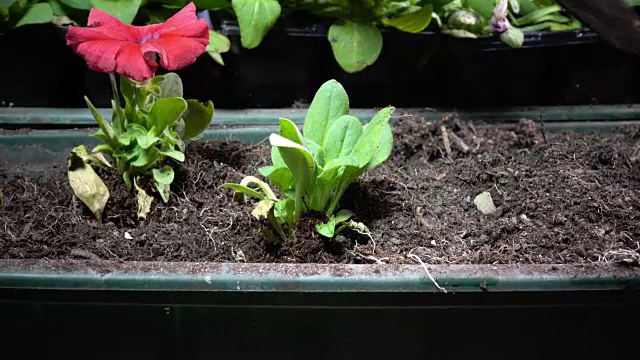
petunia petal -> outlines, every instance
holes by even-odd
[[[144,56],[140,46],[136,44],[126,44],[121,47],[116,56],[117,63],[116,72],[120,74],[136,81],[142,81],[151,78],[157,69],[157,64],[151,61],[147,61]]]
[[[160,63],[166,70],[176,70],[182,68],[195,62],[198,57],[205,52],[207,45],[201,39],[178,36],[165,35],[159,38],[151,40],[142,45],[143,54],[150,51],[157,52],[160,56]]]
[[[89,41],[83,42],[75,46],[75,51],[84,58],[89,68],[95,71],[110,73],[116,69],[116,55],[122,47],[128,44],[129,42],[113,40],[100,40],[98,41]]]
[[[164,23],[160,24],[159,32],[164,33],[170,33],[176,29],[197,21],[198,21],[196,13],[196,7],[192,1],[178,12],[165,21]],[[206,23],[206,19],[204,22]]]

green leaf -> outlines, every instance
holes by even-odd
[[[302,146],[305,146],[304,140],[302,135],[296,124],[290,120],[285,118],[279,118],[279,135]]]
[[[320,86],[311,103],[305,118],[303,128],[304,138],[315,142],[324,147],[328,130],[338,118],[349,113],[349,98],[343,86],[337,81],[332,79]]]
[[[296,212],[296,202],[290,198],[285,198],[287,199],[280,200],[275,203],[273,208],[275,217],[278,218],[284,219],[289,227],[293,227],[297,221]]]
[[[315,178],[315,163],[312,155],[305,147],[279,135],[275,134],[271,134],[269,140],[271,145],[277,147],[284,161],[292,173],[295,184],[295,189],[296,193],[295,198],[295,214],[293,220],[294,224],[298,221],[302,207],[302,198],[312,184]]]
[[[561,6],[554,5],[552,6],[548,6],[537,10],[527,14],[517,19],[519,26],[529,25],[530,24],[535,24],[543,21],[543,18],[549,15],[556,13],[560,13],[562,10]]]
[[[100,10],[104,11],[112,15],[118,19],[125,24],[131,24],[133,21],[140,7],[142,0],[91,0],[91,4],[96,8]]]
[[[335,120],[335,121],[328,131],[324,148],[325,148],[325,161],[328,162],[334,159],[344,157],[352,153],[353,148],[362,134],[363,128],[359,119],[350,115],[344,115]]]
[[[238,184],[232,183],[224,183],[220,186],[222,187],[231,188],[237,192],[253,197],[259,200],[263,200],[267,199],[266,196],[257,191],[250,188],[249,187]]]
[[[17,0],[0,0],[0,8],[8,8],[13,5],[16,1]]]
[[[232,0],[232,7],[237,17],[240,29],[241,41],[243,47],[249,49],[257,47],[267,33],[276,22],[281,13],[281,6],[277,0]]]
[[[501,40],[508,45],[513,48],[520,48],[524,41],[524,35],[521,30],[517,28],[511,27],[500,35]]]
[[[73,8],[83,10],[89,10],[93,7],[91,3],[91,0],[61,0],[59,1],[66,5]]]
[[[166,128],[176,123],[183,114],[187,108],[187,102],[183,99],[179,97],[174,97],[170,98],[162,98],[157,100],[153,105],[147,118],[147,121],[150,127],[155,127],[155,135],[159,135],[163,133]]]
[[[377,166],[387,160],[391,153],[393,148],[393,136],[391,127],[387,122],[384,126],[381,132],[378,148],[371,159],[367,164],[366,169],[369,170]]]
[[[267,166],[259,168],[260,174],[268,178],[279,189],[283,192],[291,187],[293,182],[293,177],[290,170],[284,165],[281,167],[271,166]],[[273,147],[275,148],[277,152],[277,148]]]
[[[173,182],[174,178],[174,172],[172,168],[166,165],[159,169],[152,169],[152,173],[154,180],[157,184],[169,185]]]
[[[142,149],[137,152],[137,157],[130,165],[140,168],[147,167],[153,164],[159,158],[160,152],[155,147],[151,147],[147,149]]]
[[[387,124],[395,108],[390,106],[379,111],[367,125],[363,128],[363,132],[355,146],[351,154],[352,155],[358,158],[359,166],[361,168],[365,166],[370,161],[380,145],[380,141],[384,125]]]
[[[350,211],[346,209],[342,209],[335,215],[336,223],[341,223],[345,222],[350,219],[353,215],[354,214]]]
[[[324,166],[324,149],[318,144],[312,140],[306,140],[306,148],[312,153],[314,161],[316,162],[317,166],[322,167]]]
[[[86,152],[85,146],[81,145],[72,149],[68,159],[68,178],[75,195],[91,210],[99,223],[102,223],[102,214],[109,197],[109,191],[105,184],[95,172],[91,166],[81,158]]]
[[[222,65],[225,65],[220,54],[222,53],[229,52],[231,44],[229,39],[225,36],[218,32],[211,30],[209,32],[209,43],[206,50],[209,55],[217,62]]]
[[[116,134],[111,126],[102,116],[97,110],[87,97],[85,96],[85,100],[94,118],[105,136],[104,140],[115,149],[118,145],[118,138]]]
[[[53,11],[50,4],[46,3],[39,3],[33,5],[29,7],[23,17],[19,20],[15,26],[15,28],[25,25],[32,24],[37,24],[48,23],[53,20]]]
[[[181,151],[175,150],[163,150],[165,151],[160,151],[160,154],[170,157],[180,162],[184,162],[185,160],[185,155]]]
[[[328,36],[335,59],[343,70],[349,73],[355,73],[375,63],[381,52],[383,43],[382,36],[379,30],[375,26],[347,21],[342,23],[332,24],[329,30]]]
[[[51,6],[52,10],[54,16],[61,16],[61,17],[66,15],[66,12],[59,0],[50,0],[48,1]]]
[[[136,135],[136,140],[139,146],[143,149],[147,149],[153,145],[158,141],[160,140],[160,138],[153,135],[149,133],[150,134],[146,134]]]
[[[322,223],[316,224],[316,230],[317,230],[319,234],[328,238],[332,238],[335,234],[335,230],[337,223],[335,217],[331,217],[326,223]]]
[[[466,0],[463,2],[466,2],[465,7],[469,7],[477,12],[486,19],[490,19],[493,15],[493,11],[496,5],[496,0]]]
[[[170,98],[175,97],[179,98],[183,97],[183,85],[181,79],[178,74],[172,72],[162,75],[163,79],[159,84],[160,90],[160,98]]]
[[[513,13],[518,14],[520,13],[520,0],[509,0],[509,4]]]
[[[418,33],[424,30],[430,23],[433,12],[433,5],[428,4],[415,11],[390,19],[383,19],[384,25],[392,26],[402,31],[412,33]]]
[[[187,140],[195,137],[199,135],[207,129],[212,120],[214,112],[214,106],[211,100],[204,104],[197,100],[187,100],[187,108],[182,117],[184,121],[184,128],[183,139]]]
[[[153,198],[146,193],[143,189],[138,186],[137,181],[137,177],[134,181],[134,185],[137,192],[137,216],[139,220],[141,218],[145,220],[150,212],[152,201],[153,203]]]

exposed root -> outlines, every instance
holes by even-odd
[[[416,261],[422,266],[426,273],[428,277],[434,285],[438,290],[444,293],[447,293],[447,290],[443,287],[440,286],[436,280],[430,273],[426,265],[417,255],[411,253],[417,248],[414,248],[408,253],[408,257]]]

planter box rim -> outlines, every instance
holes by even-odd
[[[131,262],[75,260],[0,260],[0,289],[116,290],[169,291],[234,291],[271,292],[275,291],[320,292],[439,292],[421,265],[334,264],[235,263],[189,262]],[[426,265],[430,273],[441,287],[449,293],[461,292],[566,291],[609,290],[627,290],[640,288],[640,267],[609,263],[590,264],[482,265]]]
[[[640,120],[640,104],[622,104],[620,105],[587,105],[565,106],[531,106],[460,110],[444,108],[435,109],[426,107],[418,108],[408,108],[398,107],[395,114],[408,113],[421,116],[428,120],[439,120],[446,115],[453,113],[464,119],[494,123],[509,121],[517,121],[523,118],[553,122],[598,121]],[[16,126],[45,125],[52,127],[70,127],[85,126],[96,127],[97,125],[88,108],[48,108],[26,107],[7,107],[0,109],[0,129],[3,125]],[[216,109],[211,125],[279,125],[279,117],[285,117],[297,123],[302,124],[308,110],[307,108],[252,108],[239,110],[221,109]],[[370,120],[376,112],[377,108],[351,108],[350,114],[364,121]],[[105,117],[110,118],[112,110],[107,108],[96,109]]]

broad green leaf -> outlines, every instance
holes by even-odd
[[[68,178],[75,195],[91,210],[99,223],[102,223],[102,214],[109,197],[109,190],[105,184],[95,172],[91,166],[86,162],[82,160],[81,154],[86,154],[85,146],[81,145],[74,148],[71,152],[68,158]]]
[[[184,121],[184,132],[182,137],[186,140],[191,139],[199,135],[207,129],[212,120],[214,112],[214,106],[211,100],[204,104],[197,100],[187,100],[187,108],[182,117]]]
[[[317,166],[322,167],[324,166],[324,157],[325,159],[324,153],[324,149],[318,144],[312,140],[308,139],[307,141],[306,139],[306,146],[308,150],[312,153],[314,161],[316,162]]]
[[[177,97],[171,98],[162,98],[157,100],[153,105],[147,118],[147,121],[150,127],[155,127],[155,135],[159,135],[163,133],[166,127],[170,126],[177,122],[178,120],[183,114],[187,108],[187,103],[184,99]]]
[[[150,134],[146,134],[136,135],[136,140],[138,144],[142,149],[146,149],[150,147],[160,140],[160,138],[153,135],[149,133]]]
[[[91,0],[91,4],[96,8],[103,11],[107,12],[115,17],[125,24],[131,24],[133,21],[140,7],[142,0]]]
[[[443,30],[442,33],[445,34],[458,38],[471,38],[475,39],[478,38],[478,35],[473,33],[466,30],[454,29],[446,29],[448,30]]]
[[[63,7],[63,6],[60,2],[60,0],[50,0],[48,1],[51,6],[52,10],[54,16],[59,16],[61,17],[66,16],[66,12]]]
[[[509,0],[509,4],[511,9],[513,12],[513,13],[518,14],[520,13],[520,0]]]
[[[501,40],[508,45],[513,48],[520,48],[524,41],[524,36],[523,32],[519,29],[514,27],[511,27],[500,35]]]
[[[335,159],[327,164],[320,175],[318,175],[318,181],[322,181],[326,182],[328,181],[332,181],[333,179],[338,173],[339,168],[345,166],[349,166],[358,167],[358,160],[355,156],[350,155]]]
[[[477,12],[483,17],[488,20],[493,16],[493,11],[496,5],[497,1],[495,0],[464,0],[463,3],[466,2],[465,6],[471,8]]]
[[[332,79],[320,86],[313,99],[306,115],[303,127],[304,138],[314,141],[324,148],[326,134],[334,121],[340,117],[349,113],[349,98],[343,86],[337,81]]]
[[[16,2],[16,0],[0,0],[0,8],[8,8]]]
[[[152,169],[152,174],[155,182],[159,184],[168,185],[169,185],[173,182],[174,178],[174,172],[172,168],[166,165],[159,169]]]
[[[232,0],[232,6],[238,20],[240,29],[241,41],[243,47],[249,49],[257,47],[267,33],[276,22],[281,13],[281,7],[278,0]]]
[[[160,184],[156,182],[156,184],[155,182],[156,188],[162,199],[164,203],[168,203],[170,196],[170,185],[168,184]]]
[[[382,130],[379,142],[379,145],[375,153],[371,159],[367,164],[366,169],[369,170],[377,166],[387,160],[391,153],[393,148],[393,136],[391,127],[388,123],[384,125]]]
[[[122,95],[125,100],[125,109],[124,109],[126,117],[129,121],[137,122],[136,103],[136,93],[135,84],[130,80],[124,76],[120,76],[119,79],[120,87],[120,91]]]
[[[335,59],[343,70],[349,73],[354,73],[362,70],[368,66],[372,65],[378,58],[382,50],[383,40],[379,29],[372,25],[358,23],[348,21],[331,25],[328,33],[328,37]]]
[[[518,25],[521,26],[532,24],[540,23],[544,17],[555,13],[559,13],[563,10],[560,6],[554,5],[555,6],[550,6],[542,8],[527,14],[517,19]]]
[[[273,208],[274,212],[273,213],[276,218],[284,219],[289,227],[293,227],[297,221],[296,216],[296,202],[290,198],[280,200],[275,203]]]
[[[23,17],[19,20],[15,26],[15,28],[25,25],[34,24],[39,24],[48,23],[53,20],[53,11],[50,4],[46,3],[39,3],[33,5],[29,7]]]
[[[282,167],[271,166],[267,166],[259,168],[259,172],[264,176],[268,178],[277,188],[284,192],[287,189],[291,187],[293,180],[291,172],[284,164]]]
[[[163,75],[163,80],[159,83],[160,91],[160,98],[170,98],[174,97],[179,98],[183,97],[183,85],[181,79],[178,74],[171,72]]]
[[[223,187],[230,188],[238,192],[255,198],[259,200],[262,200],[267,199],[266,196],[257,191],[250,188],[249,187],[238,184],[232,183],[225,183],[221,185]]]
[[[229,52],[231,43],[229,39],[225,36],[218,32],[211,30],[209,32],[209,43],[206,50],[209,55],[217,62],[221,65],[225,65],[220,54],[222,53]]]
[[[372,158],[380,144],[382,132],[385,124],[387,124],[395,108],[390,106],[379,111],[367,125],[363,128],[363,132],[355,146],[351,154],[352,155],[358,158],[359,166],[361,168],[365,166]]]
[[[138,155],[134,161],[129,165],[136,167],[141,168],[149,166],[153,164],[159,158],[160,152],[155,147],[151,147],[147,149],[142,149],[136,154]]]
[[[284,118],[279,118],[279,135],[289,140],[294,142],[299,145],[303,146],[305,145],[302,134],[298,128],[295,123],[288,119]]]
[[[288,139],[276,134],[271,134],[269,138],[271,145],[277,147],[283,159],[292,173],[295,184],[295,189],[296,193],[295,200],[295,214],[293,220],[294,224],[298,221],[302,207],[302,197],[306,194],[308,189],[312,185],[315,178],[315,163],[312,154],[304,147]]]
[[[362,125],[359,119],[350,115],[343,115],[337,119],[328,130],[324,147],[325,151],[325,160],[326,162],[349,155],[360,137],[362,133]]]
[[[61,0],[59,1],[66,5],[73,8],[83,10],[89,10],[93,7],[91,1],[92,0]]]
[[[176,150],[163,150],[165,151],[160,151],[160,154],[170,157],[180,162],[184,162],[185,160],[185,156],[183,152]]]
[[[350,210],[344,209],[342,209],[335,215],[336,223],[341,224],[339,223],[345,222],[350,219],[353,215],[353,214]]]
[[[332,238],[335,234],[336,222],[337,224],[335,217],[331,217],[326,223],[322,223],[316,224],[316,230],[317,230],[319,234],[328,238]]]
[[[313,159],[313,155],[304,147],[288,139],[276,134],[271,134],[269,138],[270,144],[275,147],[277,147],[284,161],[291,172],[296,182],[303,185],[301,186],[306,189],[311,183],[314,177],[315,171],[315,163]]]
[[[286,167],[286,164],[282,158],[281,154],[280,153],[276,147],[272,147],[271,152],[272,164],[277,167]]]
[[[139,187],[137,183],[137,179],[134,179],[134,185],[137,192],[137,216],[139,220],[141,218],[145,220],[150,212],[152,201],[153,203],[153,198],[146,193],[143,189]]]
[[[94,118],[98,124],[104,135],[106,135],[107,143],[115,149],[118,145],[118,139],[115,132],[111,126],[102,116],[93,105],[89,99],[85,96],[85,100]]]
[[[422,31],[430,24],[433,12],[433,5],[428,4],[415,11],[390,19],[384,19],[383,22],[385,25],[392,26],[402,31],[412,33],[418,33]]]

